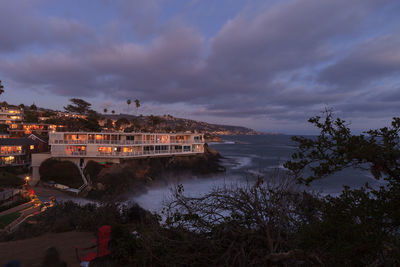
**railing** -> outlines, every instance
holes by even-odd
[[[97,156],[108,157],[134,157],[140,156],[161,155],[170,155],[184,153],[201,153],[201,151],[193,150],[195,151],[189,150],[184,150],[180,149],[182,150],[155,150],[147,151],[127,152],[109,152],[111,153],[103,152],[98,152]]]
[[[69,155],[67,154],[71,155],[75,155],[80,156],[86,155],[86,151],[73,151],[65,154]]]
[[[11,166],[20,166],[27,165],[30,163],[24,160],[19,162],[8,163],[4,161],[0,161],[0,167]]]
[[[24,150],[23,150],[19,152],[12,152],[0,153],[0,156],[13,156],[24,155],[26,154]]]
[[[80,145],[91,144],[112,145],[112,144],[119,145],[136,145],[157,144],[200,144],[204,143],[202,141],[194,140],[170,140],[169,142],[165,141],[145,140],[50,140],[50,145],[57,144],[75,144]]]

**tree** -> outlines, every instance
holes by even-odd
[[[162,121],[162,120],[159,116],[155,116],[151,115],[148,117],[149,121],[153,127],[153,128],[157,126],[156,125],[160,124]]]
[[[108,129],[113,129],[114,128],[113,123],[111,119],[107,119],[106,123],[105,123],[104,127]]]
[[[76,113],[83,115],[88,113],[90,109],[91,105],[91,104],[81,99],[75,98],[70,99],[70,101],[73,104],[69,104],[66,108],[65,106],[64,108],[67,112]]]
[[[111,113],[114,114],[115,114],[115,110],[112,110]]]
[[[38,123],[39,119],[39,115],[37,111],[33,110],[28,110],[24,112],[24,122],[31,123]]]
[[[89,117],[86,119],[82,119],[78,118],[78,119],[83,125],[82,129],[86,129],[88,131],[96,132],[100,131],[100,126],[97,119],[93,117]],[[79,130],[81,130],[80,128]]]
[[[36,111],[37,110],[37,106],[33,103],[30,107],[30,110],[35,110]]]
[[[108,112],[108,109],[106,108],[104,108],[103,112],[106,113]]]
[[[316,179],[320,179],[349,167],[361,168],[363,169],[368,168],[375,179],[381,179],[382,177],[386,180],[400,182],[400,118],[394,117],[390,127],[385,127],[375,130],[370,130],[358,135],[353,135],[347,123],[339,118],[334,118],[332,111],[326,111],[324,121],[318,116],[309,119],[309,122],[315,125],[321,132],[319,136],[315,139],[303,137],[294,137],[293,140],[299,144],[299,151],[292,155],[292,160],[285,163],[285,167],[292,171],[299,179],[302,182],[308,184]],[[307,177],[302,176],[305,170],[310,170],[312,174]]]
[[[131,121],[132,127],[133,125],[134,130],[140,130],[141,126],[141,125],[140,121],[136,119],[132,119]]]
[[[119,118],[116,122],[115,125],[115,129],[118,130],[122,127],[121,126],[125,125],[129,125],[130,123],[128,119],[124,117],[121,117],[123,118]]]
[[[131,100],[129,98],[127,101],[128,108],[128,112],[129,114],[129,109],[131,102]]]
[[[180,185],[173,189],[171,200],[167,205],[165,211],[167,228],[176,230],[177,237],[171,237],[181,241],[181,247],[190,247],[196,242],[196,249],[194,253],[187,249],[180,255],[175,254],[177,262],[195,258],[203,263],[197,265],[227,266],[296,266],[296,261],[306,263],[305,266],[322,265],[321,259],[314,253],[308,253],[296,247],[293,238],[298,229],[296,223],[303,215],[305,208],[312,206],[304,204],[314,197],[307,193],[300,192],[293,179],[287,176],[274,174],[278,176],[265,179],[259,178],[255,184],[227,185],[212,188],[210,192],[199,197],[184,195],[184,188]],[[190,237],[189,231],[196,232],[196,236]],[[184,234],[187,238],[179,239],[179,234]],[[174,246],[164,246],[170,249]],[[191,265],[187,261],[185,265]],[[193,255],[182,255],[186,253]]]
[[[348,123],[339,118],[335,118],[331,111],[325,111],[325,119],[318,116],[310,118],[309,122],[313,124],[321,131],[316,138],[298,137],[292,139],[298,143],[298,151],[292,155],[292,159],[284,164],[297,178],[302,183],[309,184],[318,179],[322,179],[346,168],[358,168],[370,171],[376,180],[385,179],[380,187],[371,187],[368,183],[358,189],[351,189],[345,186],[343,192],[338,196],[328,196],[321,199],[319,211],[320,215],[303,225],[301,229],[297,234],[297,241],[303,249],[315,251],[317,247],[320,255],[332,266],[346,265],[357,266],[398,266],[400,262],[399,252],[400,234],[400,135],[400,118],[394,117],[390,126],[374,130],[369,130],[358,135],[352,134]]]
[[[2,82],[0,79],[0,95],[4,93],[4,85],[3,87]]]
[[[136,110],[136,115],[137,117],[138,110],[141,105],[140,106],[140,101],[137,99],[135,99],[134,102],[135,102]]]

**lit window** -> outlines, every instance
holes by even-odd
[[[33,150],[35,148],[34,145],[30,145],[30,149]]]

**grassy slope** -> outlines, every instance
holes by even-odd
[[[4,229],[4,227],[5,227],[14,221],[20,216],[20,212],[14,212],[0,217],[0,229]]]

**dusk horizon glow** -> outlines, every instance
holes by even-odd
[[[70,98],[81,98],[91,103],[99,113],[105,108],[121,113],[135,114],[133,104],[129,109],[125,101],[139,99],[142,105],[138,114],[169,115],[219,124],[245,126],[259,131],[292,134],[311,134],[316,132],[307,121],[310,116],[320,115],[325,108],[330,108],[340,117],[351,123],[355,132],[389,125],[392,117],[399,116],[400,90],[400,2],[392,0],[323,1],[319,0],[262,1],[258,0],[185,1],[181,0],[168,1],[160,0],[133,1],[127,0],[89,0],[78,4],[72,1],[28,0],[1,0],[0,5],[0,78],[5,88],[0,100],[13,104],[37,105],[41,107],[62,110],[68,103]]]

